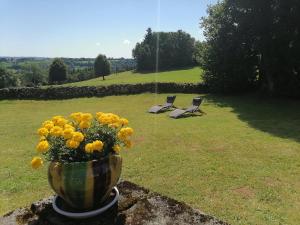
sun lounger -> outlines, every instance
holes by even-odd
[[[172,108],[174,108],[174,105],[173,104],[175,100],[176,96],[168,96],[167,99],[166,103],[163,105],[159,105],[151,107],[148,111],[150,113],[157,113],[166,111]]]
[[[176,109],[169,114],[169,116],[173,118],[177,118],[185,116],[188,116],[193,114],[197,112],[201,112],[199,108],[201,103],[202,103],[202,99],[199,97],[195,97],[197,98],[194,98],[191,106],[185,109]]]

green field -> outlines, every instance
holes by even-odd
[[[258,100],[252,96],[238,97],[219,97],[207,95],[202,108],[206,115],[175,120],[168,118],[167,113],[156,115],[149,114],[145,111],[155,103],[162,103],[167,95],[142,94],[130,96],[116,96],[101,98],[87,98],[58,101],[34,101],[6,100],[0,101],[0,188],[1,192],[0,205],[0,214],[49,195],[51,191],[47,183],[46,167],[37,171],[31,170],[29,162],[35,153],[35,145],[38,137],[34,134],[42,121],[57,114],[66,115],[74,111],[97,112],[95,111],[113,112],[128,118],[135,131],[135,145],[131,150],[123,152],[124,162],[122,177],[142,185],[152,190],[185,202],[207,213],[233,224],[299,224],[300,198],[300,102],[285,100]],[[176,106],[186,106],[190,104],[193,95],[177,94]]]
[[[133,84],[138,83],[161,82],[165,82],[188,83],[197,83],[201,81],[202,70],[198,67],[194,67],[196,68],[189,69],[170,71],[155,73],[138,73],[133,71],[129,71],[110,75],[105,77],[104,82],[101,77],[89,80],[79,82],[64,84],[59,86],[96,86],[116,84]]]

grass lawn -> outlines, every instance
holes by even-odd
[[[175,120],[168,118],[166,114],[153,115],[145,112],[152,104],[164,102],[166,95],[142,94],[131,96],[116,96],[101,98],[87,98],[58,101],[28,101],[8,100],[0,101],[0,194],[0,214],[51,194],[47,181],[46,166],[37,172],[30,169],[29,162],[35,153],[35,145],[37,140],[36,131],[42,121],[57,114],[66,115],[74,111],[94,112],[99,111],[114,112],[128,118],[135,131],[133,150],[123,152],[124,162],[122,177],[142,185],[152,190],[185,202],[232,224],[299,224],[300,216],[300,106],[299,102],[284,100],[259,100],[249,97],[227,97],[205,96],[206,100],[202,108],[207,114],[203,116]],[[187,106],[194,95],[177,94],[176,106]]]
[[[89,80],[61,85],[59,86],[96,86],[116,84],[131,84],[140,83],[161,82],[165,82],[188,83],[197,83],[201,81],[201,77],[202,71],[199,67],[195,67],[191,69],[178,70],[155,73],[138,73],[131,71],[124,72],[107,76],[106,76],[104,82],[101,77]]]

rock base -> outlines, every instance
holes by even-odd
[[[7,214],[0,218],[0,224],[3,225],[186,225],[190,224],[209,225],[228,225],[228,224],[192,208],[185,204],[149,191],[132,183],[125,181],[123,181],[117,185],[120,192],[120,197],[118,203],[101,215],[87,219],[71,219],[60,215],[55,212],[52,207],[52,203],[53,197],[41,200],[32,204],[31,207],[18,209]]]

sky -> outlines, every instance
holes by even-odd
[[[48,57],[72,57],[76,58],[85,57],[95,58],[99,53],[104,54],[109,57],[120,58],[118,57],[132,58],[132,50],[136,44],[142,40],[148,27],[151,27],[153,31],[176,31],[180,29],[189,33],[197,40],[203,40],[204,38],[199,25],[200,18],[206,15],[207,5],[216,3],[218,0],[0,0],[0,25],[1,29],[0,42],[0,56],[25,56]]]

